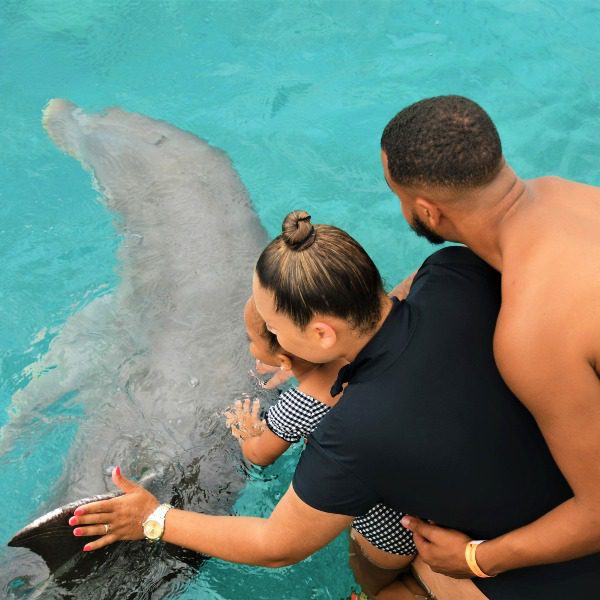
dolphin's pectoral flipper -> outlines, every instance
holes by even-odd
[[[74,511],[78,507],[92,502],[109,499],[122,494],[120,491],[81,499],[58,508],[40,517],[21,530],[8,542],[9,546],[27,548],[41,556],[46,563],[51,572],[55,572],[77,554],[81,552],[84,544],[97,538],[88,537],[84,540],[73,535],[73,529],[68,522]]]
[[[110,499],[120,496],[124,493],[118,490],[113,492],[79,499],[55,509],[38,518],[22,529],[8,542],[9,546],[27,548],[36,553],[43,559],[51,572],[59,580],[67,572],[71,578],[78,576],[84,576],[95,564],[104,561],[114,548],[112,545],[84,556],[82,549],[85,544],[99,538],[99,536],[80,538],[73,535],[73,527],[69,525],[69,519],[78,507],[93,502]],[[176,559],[196,568],[208,557],[172,544],[164,544],[164,551]],[[161,490],[162,480],[156,473],[151,472],[144,476],[138,483],[151,491]],[[174,489],[170,503],[177,508],[182,508],[183,503],[181,498]],[[162,488],[161,496],[168,492]]]

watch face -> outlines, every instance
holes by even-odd
[[[154,520],[148,520],[144,525],[144,533],[146,537],[152,540],[160,539],[163,529],[161,525],[158,521]]]

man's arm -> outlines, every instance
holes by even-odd
[[[497,326],[495,344],[496,361],[507,384],[534,416],[558,466],[573,491],[574,496],[534,522],[480,545],[477,550],[476,558],[481,570],[490,575],[517,568],[569,560],[600,551],[600,381],[591,361],[598,341],[593,322],[576,327],[560,318],[560,311],[547,303],[537,306],[543,315],[519,310],[522,319],[515,318],[516,311],[508,311],[503,307]],[[420,555],[435,571],[457,577],[472,577],[463,555],[468,537],[456,531],[443,529],[411,517],[406,524],[416,534],[415,539]],[[585,321],[587,315],[579,315],[580,321]]]
[[[600,551],[600,380],[592,364],[599,340],[595,334],[598,326],[589,315],[571,313],[547,296],[545,304],[536,303],[537,311],[525,310],[523,304],[512,310],[510,306],[503,307],[498,323],[495,344],[496,361],[506,383],[534,416],[557,464],[573,491],[574,497],[529,525],[483,545],[477,552],[477,559],[493,573],[521,566],[562,561]]]
[[[301,501],[291,486],[268,518],[221,516],[214,516],[174,509],[167,513],[163,540],[204,554],[232,562],[271,567],[280,567],[296,563],[317,551],[333,539],[352,522],[353,517],[328,513],[314,509]],[[158,500],[145,489],[122,476],[116,468],[112,480],[126,494],[110,500],[91,503],[78,509],[69,524],[76,525],[74,535],[85,536],[103,535],[99,539],[86,545],[83,550],[95,550],[119,540],[143,539],[141,524],[158,504]],[[110,525],[109,533],[105,534],[105,523]]]

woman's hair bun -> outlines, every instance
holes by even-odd
[[[285,218],[282,225],[282,238],[286,245],[291,249],[297,251],[303,250],[311,246],[314,241],[316,233],[314,226],[310,222],[311,217],[306,211],[296,210],[289,213]]]

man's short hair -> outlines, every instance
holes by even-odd
[[[460,96],[440,96],[422,100],[407,107],[398,113],[384,129],[381,140],[381,147],[387,156],[389,173],[393,180],[400,185],[456,188],[475,187],[489,183],[500,170],[502,163],[502,146],[497,130],[487,113],[473,101]]]

